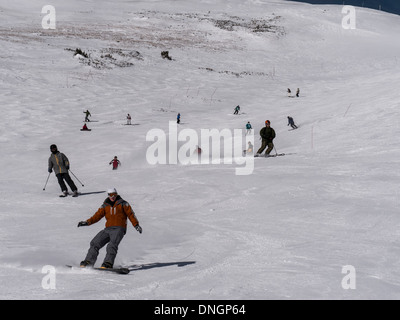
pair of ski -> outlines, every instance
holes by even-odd
[[[289,129],[288,130],[288,131],[292,131],[297,129],[301,126],[295,125],[293,128],[293,126]]]
[[[74,197],[86,195],[90,195],[95,194],[104,193],[107,191],[92,191],[88,192],[78,192],[78,194],[74,196],[73,194],[72,197]],[[66,194],[68,195],[61,194],[60,197],[68,197],[66,196],[71,195],[71,193]]]
[[[66,193],[68,194],[62,194],[58,196],[63,198],[64,197],[68,197],[66,196],[71,195],[70,193]],[[75,194],[76,195],[73,194],[72,193],[72,197],[78,197],[79,193]]]
[[[122,267],[114,268],[88,267],[75,267],[71,265],[65,265],[69,268],[73,269],[78,268],[83,270],[84,269],[94,270],[99,271],[110,272],[120,274],[129,274],[130,272],[131,271],[127,268]]]
[[[255,154],[254,157],[257,158],[270,158],[274,157],[283,156],[286,154],[284,153],[277,153],[273,155],[266,155],[268,156],[263,155],[259,155]]]

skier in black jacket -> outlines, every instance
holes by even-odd
[[[274,129],[270,127],[270,121],[266,119],[265,123],[265,127],[260,130],[260,135],[262,139],[262,144],[260,148],[257,152],[256,156],[260,156],[264,150],[268,145],[268,147],[265,153],[265,156],[269,156],[270,153],[274,147],[273,140],[274,139],[276,135]]]
[[[70,187],[73,193],[74,198],[78,195],[78,191],[76,186],[70,176],[68,172],[70,164],[68,158],[64,154],[59,152],[57,146],[54,144],[50,146],[51,154],[48,160],[48,172],[50,173],[54,170],[56,176],[64,197],[68,195],[68,190],[66,185],[64,179]]]
[[[290,125],[293,129],[297,129],[297,127],[294,122],[294,119],[292,117],[288,116],[287,119],[288,117],[288,126]]]

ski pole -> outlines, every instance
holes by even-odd
[[[277,156],[278,153],[276,149],[274,145],[274,149],[276,153]]]
[[[44,191],[46,187],[50,176],[52,174],[50,173],[49,173],[45,184],[43,188]]]
[[[83,184],[75,175],[71,170],[69,170],[71,173],[78,181],[82,186],[83,188],[84,185]]]

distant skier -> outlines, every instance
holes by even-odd
[[[270,127],[270,121],[266,119],[265,123],[265,127],[260,130],[260,135],[262,139],[262,144],[260,148],[257,152],[256,156],[260,156],[266,147],[268,147],[265,153],[265,156],[269,156],[270,153],[274,147],[273,140],[276,136],[274,129]]]
[[[50,173],[54,170],[59,184],[63,194],[60,196],[65,197],[68,195],[68,191],[67,187],[64,182],[64,179],[71,189],[73,193],[73,197],[75,197],[79,194],[76,186],[70,176],[68,172],[70,164],[68,158],[64,154],[59,152],[57,147],[54,143],[50,146],[51,154],[48,160],[48,172]]]
[[[87,123],[85,123],[82,128],[81,131],[90,131],[92,130],[88,128],[86,124]]]
[[[296,93],[296,97],[299,97],[300,90],[301,89],[297,88]]]
[[[193,158],[191,159],[195,160],[197,156],[197,161],[199,161],[194,163],[201,163],[201,155],[202,151],[201,147],[197,145],[194,151],[193,152]]]
[[[131,125],[131,118],[130,114],[127,114],[127,125]]]
[[[177,118],[177,124],[181,123],[180,122],[180,120],[181,116],[180,113],[178,113]]]
[[[87,110],[83,112],[85,115],[85,122],[90,122],[89,117],[90,115],[91,117],[91,112],[90,114],[89,110]]]
[[[119,168],[117,167],[121,165],[121,163],[118,159],[116,155],[113,159],[113,160],[110,161],[109,165],[113,164],[112,165],[112,169],[114,170],[116,170]]]
[[[250,134],[252,129],[252,127],[249,121],[246,125],[246,134]]]
[[[291,92],[290,88],[287,89],[288,97],[291,97]]]
[[[254,153],[253,152],[254,147],[250,141],[248,142],[248,146],[246,150],[243,150],[243,154],[246,155],[246,154],[250,155]]]
[[[127,219],[129,219],[134,228],[140,233],[142,233],[142,229],[129,203],[121,198],[118,194],[115,188],[107,189],[108,197],[104,201],[102,205],[92,217],[85,221],[78,222],[78,227],[89,226],[99,221],[105,216],[106,221],[105,228],[94,237],[90,243],[90,247],[85,258],[80,265],[81,267],[94,266],[95,263],[99,254],[99,250],[108,243],[106,250],[106,254],[101,268],[113,268],[119,245],[125,234],[127,229]]]
[[[298,127],[296,126],[292,117],[288,116],[287,119],[288,117],[288,126],[290,125],[293,129],[297,129]]]
[[[240,106],[239,105],[235,107],[234,112],[235,115],[239,113],[240,109]]]

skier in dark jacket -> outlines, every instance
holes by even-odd
[[[68,172],[70,164],[68,158],[64,154],[59,152],[57,146],[54,144],[50,146],[51,154],[48,160],[48,172],[50,173],[54,170],[59,184],[63,193],[63,196],[68,196],[68,191],[67,187],[64,181],[65,180],[70,187],[73,193],[74,198],[78,195],[78,191],[76,186],[70,176]]]
[[[270,127],[270,121],[266,119],[265,123],[265,127],[260,130],[260,135],[262,139],[262,144],[260,148],[257,152],[256,156],[260,156],[264,150],[268,145],[268,147],[265,153],[265,156],[269,156],[270,153],[274,147],[273,140],[274,139],[276,135],[274,129]]]
[[[83,112],[85,115],[85,122],[90,122],[89,117],[90,115],[91,117],[91,112],[90,114],[89,110],[87,110]]]
[[[288,116],[287,119],[288,117],[288,126],[290,125],[293,129],[297,129],[298,127],[295,125],[294,120],[292,117]]]

